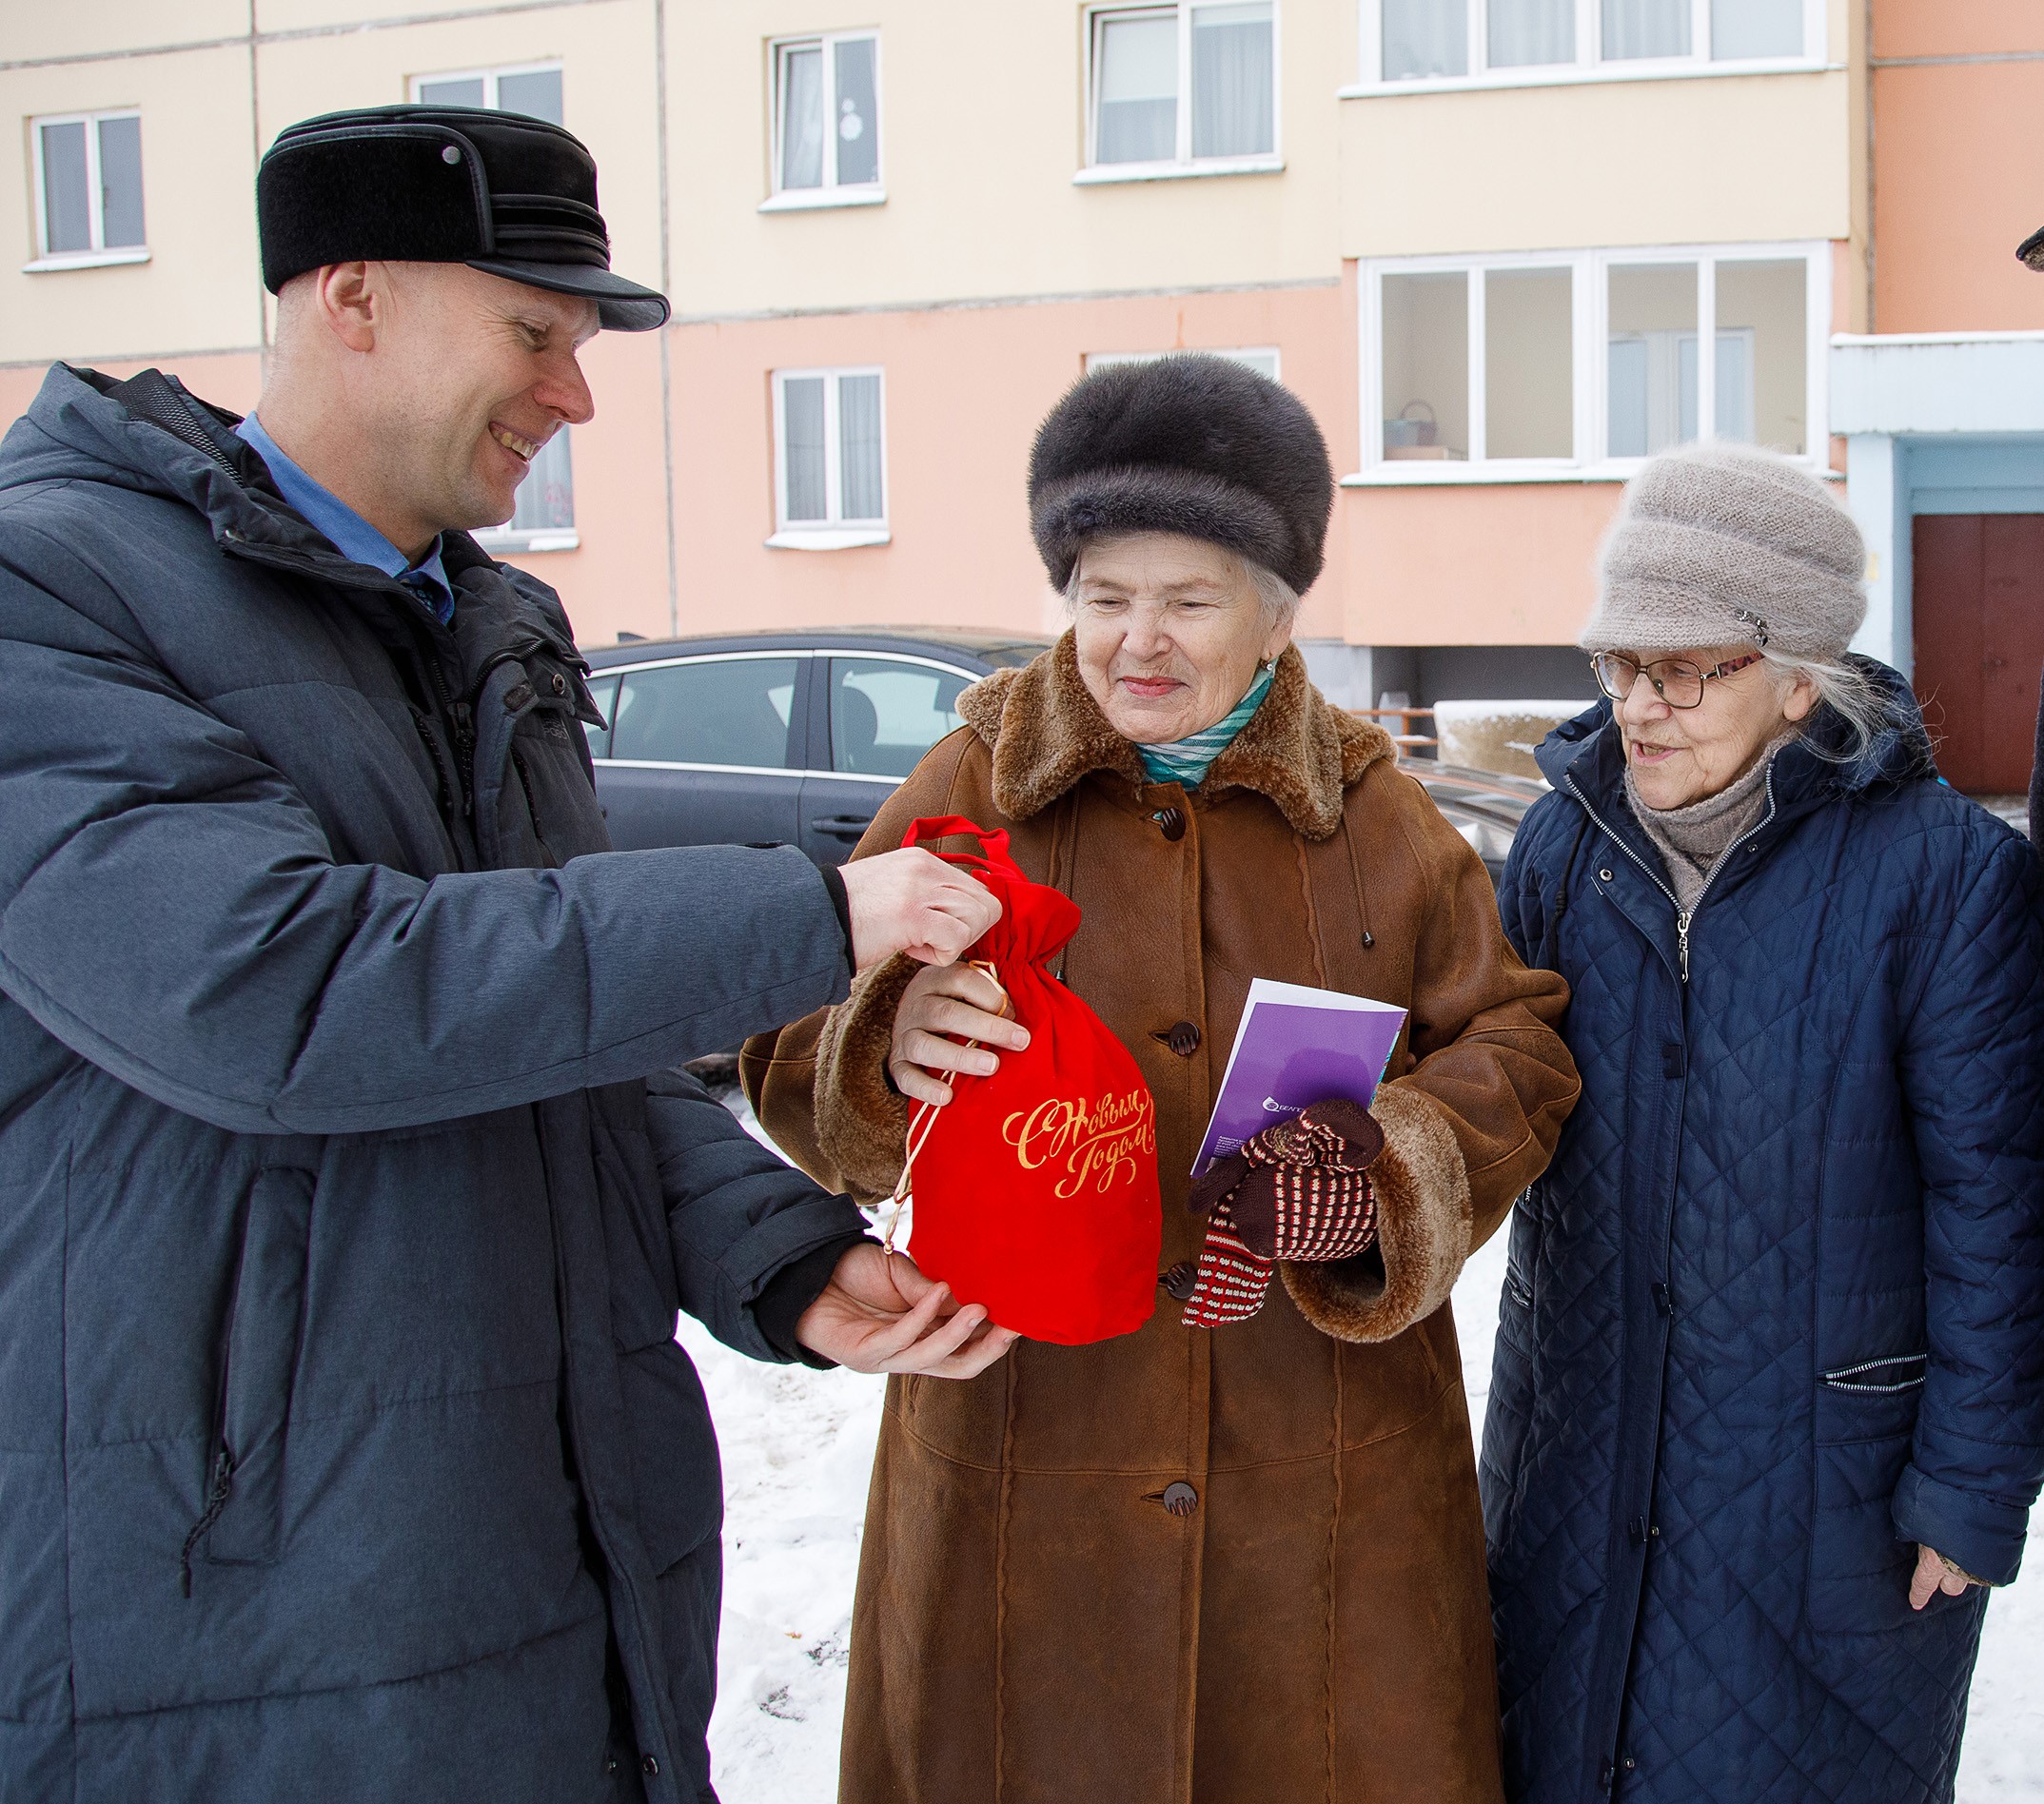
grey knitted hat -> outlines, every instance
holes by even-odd
[[[1865,546],[1859,528],[1817,477],[1776,454],[1734,443],[1707,441],[1650,459],[1630,482],[1601,553],[1599,595],[1578,642],[1585,650],[1673,651],[1692,647],[1748,642],[1793,656],[1837,657],[1844,652],[1865,617]]]

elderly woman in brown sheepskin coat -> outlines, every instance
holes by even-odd
[[[1579,1085],[1555,1026],[1567,997],[1560,978],[1525,970],[1505,943],[1484,867],[1396,762],[1388,736],[1324,701],[1288,639],[1299,594],[1319,575],[1333,482],[1321,433],[1295,397],[1234,363],[1190,356],[1092,373],[1067,394],[1038,433],[1030,480],[1035,539],[1074,624],[1050,652],[966,692],[963,727],[936,745],[877,816],[856,855],[893,849],[915,817],[956,814],[1007,832],[1024,872],[1071,894],[1084,912],[1062,974],[1135,1055],[1154,1097],[1164,1204],[1163,1305],[1137,1333],[1079,1348],[1027,1342],[969,1382],[891,1380],[867,1519],[854,1622],[840,1796],[848,1804],[1240,1804],[1244,1801],[1491,1804],[1503,1795],[1483,1531],[1449,1292],[1465,1260],[1546,1164]],[[1375,1242],[1334,1261],[1278,1258],[1268,1287],[1226,1281],[1268,1270],[1187,1209],[1188,1174],[1252,977],[1366,993],[1411,1012],[1369,1117],[1356,1111],[1331,1142],[1366,1169]],[[857,984],[848,1002],[748,1045],[744,1081],[765,1128],[819,1181],[883,1199],[901,1171],[907,1098],[948,1100],[947,1074],[983,1072],[1024,1037],[981,972],[895,962]]]

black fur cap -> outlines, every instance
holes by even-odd
[[[1055,588],[1064,589],[1085,542],[1103,536],[1156,530],[1211,541],[1268,568],[1302,594],[1322,570],[1335,480],[1324,439],[1310,413],[1292,393],[1230,358],[1183,353],[1145,363],[1114,364],[1083,377],[1053,408],[1037,432],[1030,463],[1029,493],[1033,537]]]

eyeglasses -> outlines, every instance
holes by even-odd
[[[1761,661],[1761,653],[1747,654],[1704,671],[1686,659],[1671,658],[1641,662],[1616,651],[1595,653],[1590,659],[1602,691],[1615,701],[1627,699],[1641,674],[1645,676],[1659,696],[1671,708],[1687,709],[1700,705],[1706,681],[1724,676]]]

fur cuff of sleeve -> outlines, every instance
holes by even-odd
[[[1352,1259],[1325,1263],[1280,1263],[1286,1287],[1307,1321],[1336,1339],[1363,1343],[1386,1342],[1434,1312],[1446,1300],[1471,1250],[1472,1210],[1469,1183],[1463,1154],[1441,1108],[1423,1093],[1400,1084],[1381,1088],[1370,1111],[1386,1133],[1386,1147],[1368,1169],[1378,1212],[1378,1245]]]
[[[815,1094],[818,1143],[855,1197],[867,1204],[888,1197],[901,1174],[907,1121],[907,1101],[888,1083],[886,1071],[895,1015],[905,990],[921,966],[899,953],[855,981],[847,1001],[830,1009],[817,1042]]]

